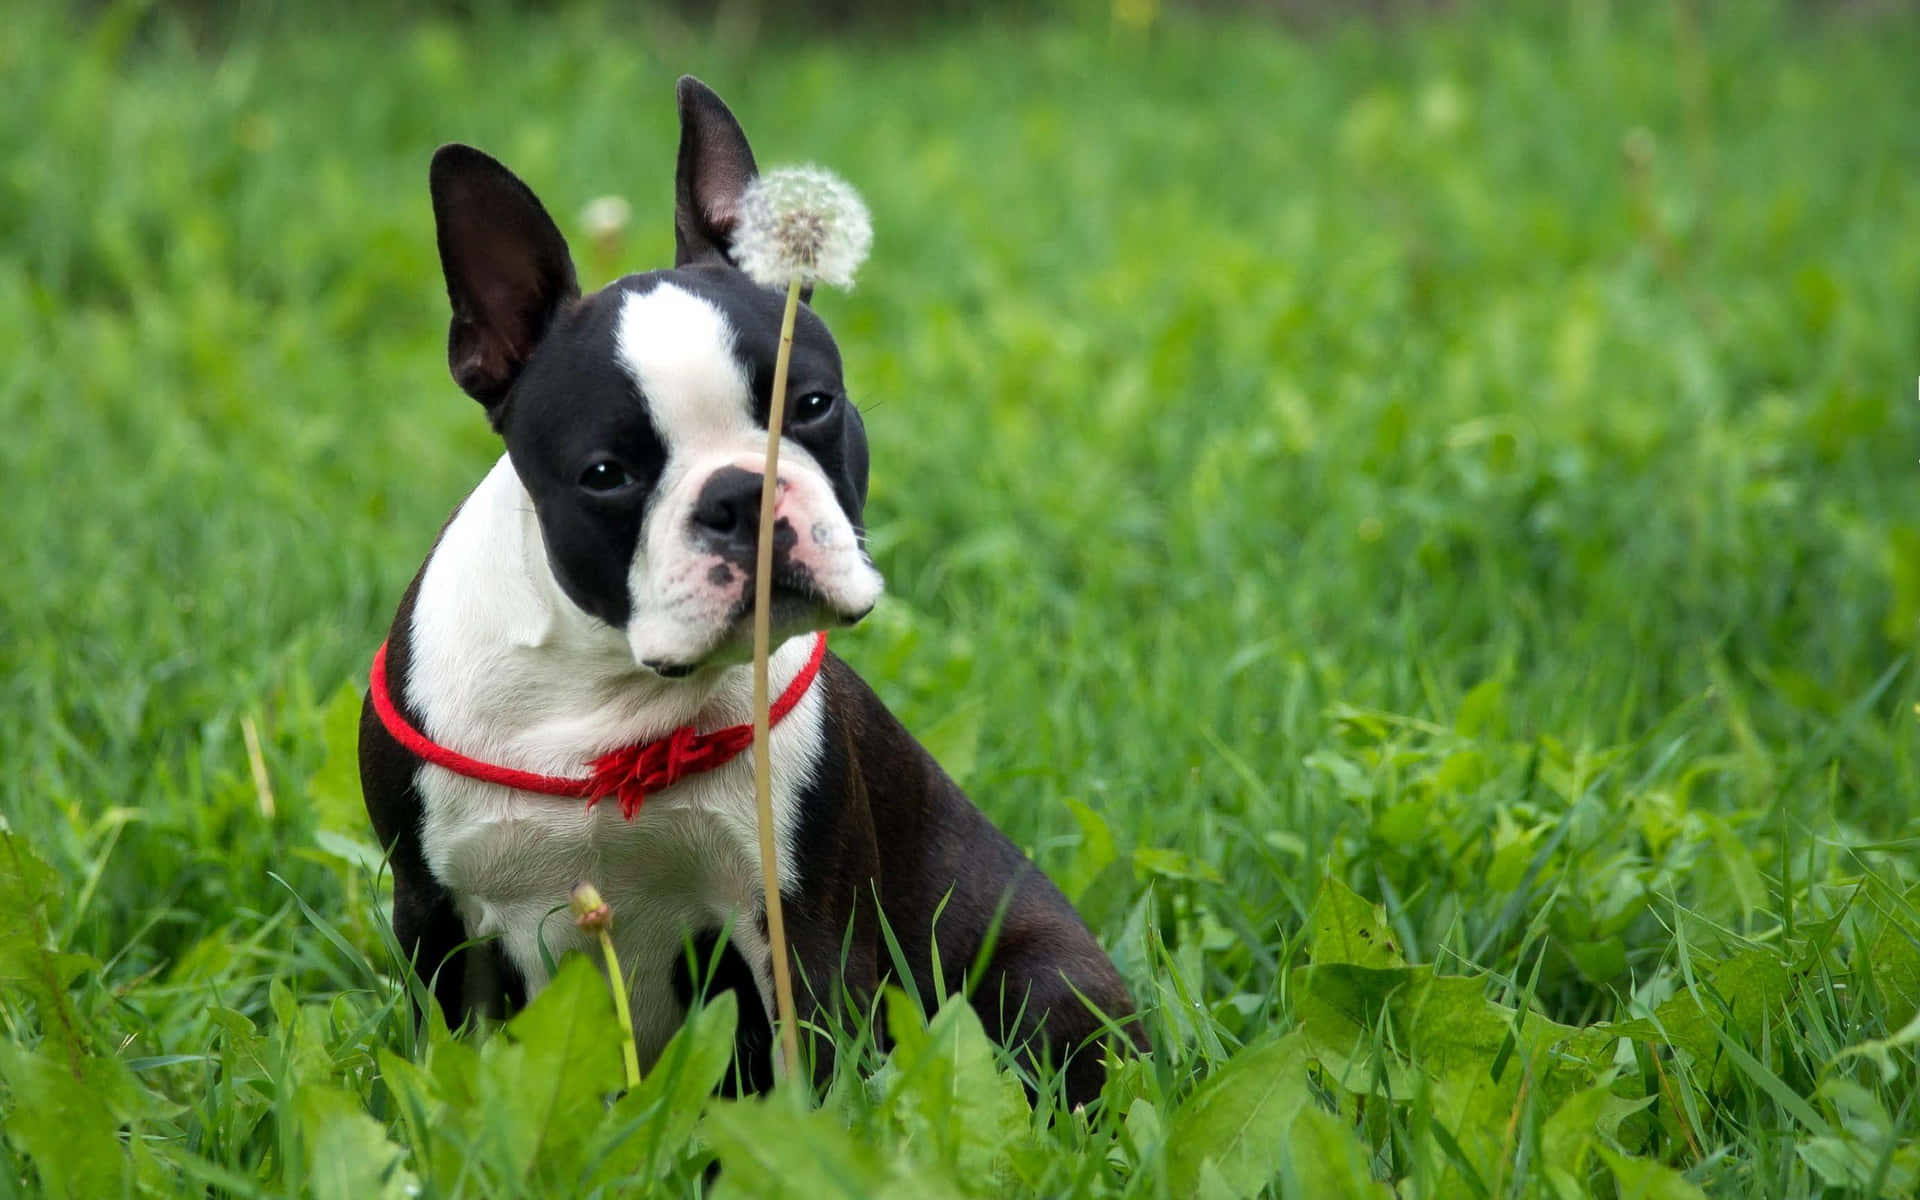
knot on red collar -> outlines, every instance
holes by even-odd
[[[618,795],[622,816],[631,821],[649,793],[672,786],[686,776],[717,768],[750,747],[753,737],[752,725],[736,725],[702,735],[688,726],[679,727],[665,738],[615,750],[593,761],[594,774],[587,780],[588,808],[592,808],[609,795]]]
[[[369,697],[385,729],[407,750],[423,760],[469,778],[548,795],[586,799],[589,810],[607,796],[617,796],[624,819],[632,820],[650,793],[672,786],[687,776],[719,768],[753,744],[753,725],[745,722],[703,734],[686,725],[659,739],[614,750],[592,760],[587,778],[553,776],[490,764],[438,744],[412,725],[393,702],[386,672],[387,646],[384,642],[376,653],[369,678]],[[809,659],[769,709],[769,728],[779,723],[800,701],[817,677],[826,650],[827,634],[818,633]]]

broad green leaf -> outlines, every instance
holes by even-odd
[[[1381,806],[1372,820],[1372,836],[1388,844],[1413,845],[1420,843],[1435,815],[1435,806],[1423,799]]]
[[[887,1061],[891,1069],[885,1077],[885,1106],[923,1162],[931,1159],[964,1180],[990,1180],[1004,1174],[1007,1156],[1030,1129],[1031,1111],[1020,1081],[997,1065],[994,1049],[970,1003],[958,996],[948,998],[924,1029],[911,1029],[898,1039]],[[889,1028],[898,1027],[904,1014],[896,1012]]]
[[[1564,1048],[1577,1031],[1529,1013],[1522,1021],[1516,1011],[1487,1000],[1485,979],[1435,976],[1430,967],[1378,969],[1338,964],[1296,968],[1291,978],[1299,1033],[1328,1073],[1329,1081],[1348,1091],[1386,1099],[1422,1095],[1432,1107],[1432,1117],[1472,1161],[1501,1153],[1526,1080],[1526,1102],[1548,1113],[1595,1079],[1593,1064]]]
[[[1200,858],[1171,848],[1142,846],[1135,849],[1132,860],[1137,873],[1143,876],[1157,876],[1175,880],[1217,883],[1221,881],[1217,869],[1210,863]]]
[[[375,846],[370,838],[351,837],[333,830],[321,829],[314,833],[314,844],[320,850],[358,871],[371,875],[377,874],[383,867],[386,854]]]
[[[1238,1200],[1238,1194],[1232,1185],[1226,1180],[1213,1160],[1209,1159],[1201,1163],[1193,1195],[1195,1200]]]
[[[615,1103],[586,1158],[599,1163],[586,1190],[666,1177],[691,1139],[706,1103],[731,1064],[737,1020],[737,994],[731,990],[722,991],[686,1021],[636,1088]]]
[[[482,1046],[450,1034],[434,1038],[428,1049],[426,1067],[431,1077],[433,1092],[441,1101],[457,1111],[480,1110],[487,1101],[482,1091]]]
[[[60,951],[53,946],[48,909],[58,901],[58,880],[52,868],[38,858],[24,838],[0,828],[0,989],[28,997],[39,1007],[42,1036],[75,1073],[82,1071],[81,1061],[91,1053],[83,1020],[73,1008],[67,988],[82,973],[99,965],[92,957]]]
[[[450,1186],[468,1167],[468,1148],[487,1144],[485,1130],[494,1100],[480,1092],[481,1053],[473,1044],[444,1036],[430,1045],[425,1066],[417,1065],[383,1048],[377,1056],[382,1078],[391,1094],[412,1151],[412,1166],[423,1181]]]
[[[1857,1194],[1868,1188],[1880,1167],[1881,1150],[1871,1149],[1855,1138],[1838,1136],[1811,1137],[1794,1145],[1795,1152],[1820,1178],[1828,1187],[1847,1190]],[[1916,1182],[1920,1182],[1920,1153],[1910,1143],[1892,1151],[1880,1188],[1873,1195],[1905,1197],[1913,1195]]]
[[[1393,998],[1392,1006],[1408,1057],[1431,1084],[1437,1118],[1451,1124],[1457,1141],[1472,1154],[1490,1154],[1505,1143],[1514,1114],[1523,1100],[1549,1114],[1595,1078],[1591,1067],[1580,1058],[1556,1056],[1553,1049],[1574,1031],[1530,1013],[1516,1031],[1516,1011],[1486,1000],[1483,979],[1457,977],[1436,977]]]
[[[1304,765],[1327,775],[1341,796],[1352,801],[1371,800],[1375,791],[1374,783],[1362,766],[1331,749],[1323,748],[1309,753],[1303,760]]]
[[[1483,680],[1468,691],[1459,704],[1455,720],[1455,728],[1463,737],[1476,738],[1483,736],[1498,737],[1504,734],[1505,678],[1499,674]]]
[[[1612,1173],[1615,1181],[1617,1200],[1705,1200],[1705,1194],[1677,1171],[1649,1159],[1632,1157],[1603,1145],[1596,1145],[1596,1151]]]
[[[1708,975],[1713,989],[1731,1010],[1734,1022],[1748,1041],[1757,1043],[1768,1029],[1777,1029],[1793,990],[1791,966],[1772,948],[1761,947],[1737,954],[1714,967]],[[1727,1022],[1725,1010],[1713,999],[1687,990],[1656,1010],[1670,1029],[1679,1028],[1702,1048],[1709,1047]]]
[[[328,1006],[312,1001],[295,1009],[291,1023],[281,1026],[283,1059],[280,1073],[293,1087],[331,1082],[337,1074],[334,1042]]]
[[[718,1195],[755,1197],[764,1200],[865,1200],[956,1200],[970,1190],[960,1184],[969,1182],[980,1194],[995,1195],[992,1179],[965,1181],[921,1167],[904,1153],[853,1135],[835,1112],[800,1109],[792,1089],[759,1100],[713,1103],[701,1128],[718,1153],[721,1167]]]
[[[1204,1081],[1172,1117],[1167,1138],[1167,1182],[1172,1195],[1192,1195],[1198,1187],[1204,1164],[1212,1163],[1234,1196],[1252,1196],[1272,1178],[1279,1167],[1283,1138],[1297,1111],[1312,1102],[1306,1075],[1309,1046],[1302,1034],[1295,1032],[1236,1055]]]
[[[1752,1054],[1737,1038],[1715,1026],[1713,1031],[1720,1041],[1722,1049],[1730,1061],[1731,1068],[1740,1072],[1774,1099],[1777,1104],[1814,1134],[1826,1134],[1832,1129],[1822,1114],[1788,1083]]]
[[[418,1152],[425,1140],[436,1101],[433,1092],[433,1076],[418,1064],[410,1061],[383,1046],[374,1052],[373,1060],[380,1067],[380,1080],[392,1096],[401,1123],[406,1127],[408,1140]]]
[[[1818,1097],[1829,1102],[1838,1116],[1833,1134],[1808,1138],[1796,1143],[1795,1152],[1830,1187],[1873,1195],[1912,1196],[1920,1179],[1920,1145],[1916,1145],[1909,1124],[1890,1112],[1880,1095],[1842,1075],[1830,1075],[1817,1090]]]
[[[1313,965],[1344,964],[1374,968],[1404,967],[1406,963],[1388,924],[1384,909],[1366,900],[1337,878],[1329,876],[1323,882],[1313,910],[1309,957]]]
[[[230,1102],[230,1115],[237,1128],[246,1126],[272,1106],[274,1096],[274,1068],[269,1064],[274,1051],[270,1041],[261,1035],[248,1017],[237,1010],[216,1005],[207,1010],[207,1017],[216,1030],[209,1050],[218,1064],[224,1090]]]
[[[1863,956],[1876,984],[1888,1003],[1887,1023],[1891,1028],[1906,1025],[1920,1015],[1920,935],[1906,921],[1886,913],[1881,923],[1881,929]],[[1906,892],[1904,909],[1907,914],[1920,910],[1920,885]]]
[[[1563,947],[1587,981],[1603,984],[1624,974],[1628,962],[1625,943],[1617,938],[1599,941],[1583,941],[1566,943]]]
[[[41,1036],[37,1050],[9,1039],[0,1041],[0,1078],[6,1085],[5,1137],[38,1169],[42,1190],[51,1195],[91,1196],[119,1191],[129,1168],[144,1168],[147,1160],[131,1161],[119,1138],[120,1128],[148,1110],[153,1101],[117,1055],[96,1053],[88,1018],[75,1006],[67,989],[81,973],[99,967],[92,957],[60,951],[53,946],[49,910],[59,899],[57,874],[34,854],[26,840],[0,826],[0,993],[31,999]]]
[[[319,830],[347,836],[354,843],[367,836],[366,816],[361,794],[358,760],[359,726],[364,699],[360,686],[349,682],[341,684],[327,703],[322,719],[322,738],[325,750],[321,765],[308,782],[305,793],[315,813]]]
[[[481,1049],[479,1091],[484,1100],[488,1134],[505,1168],[522,1177],[534,1171],[565,1177],[579,1170],[573,1155],[604,1118],[606,1098],[625,1083],[618,1026],[606,979],[594,963],[581,954],[565,958],[552,982]]]
[[[292,1101],[306,1156],[305,1186],[317,1200],[360,1200],[408,1196],[416,1193],[418,1184],[404,1166],[402,1149],[387,1139],[385,1127],[365,1112],[356,1098],[334,1086],[309,1082],[296,1090]]]
[[[1844,1049],[1836,1054],[1833,1061],[1837,1063],[1852,1057],[1864,1057],[1874,1062],[1878,1069],[1883,1083],[1891,1083],[1898,1077],[1902,1067],[1902,1059],[1911,1053],[1908,1048],[1920,1043],[1920,1012],[1888,1038],[1869,1040]]]
[[[1695,1063],[1720,1062],[1719,1078],[1725,1080],[1729,1065],[1718,1050],[1730,1008],[1735,1024],[1748,1040],[1757,1042],[1767,1028],[1779,1028],[1781,1014],[1793,990],[1790,970],[1774,951],[1762,948],[1740,953],[1706,972],[1706,978],[1720,999],[1685,988],[1655,1009],[1653,1017],[1592,1025],[1573,1033],[1569,1045],[1575,1052],[1591,1057],[1609,1054],[1614,1043],[1622,1037],[1675,1047],[1686,1052]]]
[[[88,1056],[76,1068],[71,1060],[49,1058],[9,1040],[0,1039],[0,1076],[10,1093],[5,1122],[5,1137],[35,1165],[44,1194],[55,1197],[91,1198],[120,1194],[128,1160],[118,1136],[128,1098],[119,1060]]]
[[[1334,1064],[1370,1059],[1382,1017],[1388,1021],[1387,1032],[1400,1053],[1435,1078],[1457,1071],[1475,1071],[1489,1079],[1504,1043],[1516,1035],[1516,1011],[1486,999],[1484,978],[1434,975],[1428,966],[1383,970],[1338,964],[1328,967],[1297,967],[1292,975],[1298,1020],[1317,1057]],[[1571,1040],[1579,1031],[1528,1012],[1517,1033],[1524,1048],[1534,1053]],[[1589,1069],[1576,1058],[1565,1063],[1569,1069]],[[1507,1080],[1516,1067],[1510,1062],[1500,1076]]]
[[[1482,785],[1492,774],[1492,761],[1487,753],[1477,748],[1467,747],[1447,754],[1430,773],[1425,782],[1431,793],[1446,797],[1469,791]],[[1426,798],[1412,805],[1422,810],[1424,817],[1417,828],[1425,830],[1445,811]]]
[[[1390,1195],[1387,1189],[1373,1178],[1368,1151],[1348,1122],[1308,1101],[1298,1109],[1286,1135],[1287,1170],[1298,1189],[1293,1193],[1308,1200],[1366,1200]]]
[[[1371,969],[1337,963],[1295,968],[1291,976],[1296,1020],[1313,1056],[1327,1066],[1335,1082],[1354,1092],[1373,1091],[1377,1074],[1389,1095],[1407,1095],[1412,1079],[1398,1055],[1388,1054],[1383,1060],[1375,1051],[1381,1024],[1393,996],[1408,988],[1423,985],[1430,977],[1430,968]]]
[[[915,996],[899,986],[889,986],[884,990],[882,998],[886,1020],[886,1032],[893,1045],[893,1052],[880,1069],[883,1077],[891,1072],[894,1058],[904,1050],[911,1054],[912,1049],[924,1043],[928,1022],[920,1013]]]
[[[1163,1023],[1163,1041],[1184,1049],[1191,1046],[1210,1067],[1224,1062],[1231,1053],[1204,999],[1207,970],[1199,940],[1190,938],[1169,946],[1157,926],[1150,930],[1149,942],[1155,956],[1148,986],[1148,1008],[1157,1012]]]
[[[1076,895],[1114,861],[1117,853],[1116,842],[1111,828],[1105,817],[1077,797],[1067,795],[1062,802],[1074,818],[1081,835],[1080,846],[1068,869],[1058,881],[1067,894]]]
[[[1607,1072],[1599,1082],[1574,1094],[1562,1103],[1545,1121],[1539,1154],[1544,1167],[1560,1173],[1568,1182],[1583,1180],[1588,1156],[1597,1139],[1610,1143],[1616,1141],[1621,1123],[1633,1113],[1642,1110],[1654,1101],[1651,1095],[1631,1099],[1615,1094],[1612,1085],[1612,1072]]]
[[[1142,1159],[1149,1157],[1158,1149],[1164,1139],[1164,1134],[1159,1112],[1152,1102],[1144,1097],[1135,1099],[1127,1108],[1123,1123],[1126,1135]]]
[[[52,868],[38,858],[23,837],[0,829],[0,983],[16,986],[32,981],[38,970],[32,958],[46,948],[47,932],[46,907],[54,897],[57,881]]]

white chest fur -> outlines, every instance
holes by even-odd
[[[613,906],[615,940],[630,980],[636,1036],[649,1062],[682,1019],[670,982],[689,934],[723,928],[755,972],[765,1006],[772,1007],[767,949],[759,931],[760,879],[750,754],[651,795],[630,823],[611,798],[589,811],[583,801],[524,792],[466,778],[431,765],[421,768],[422,848],[431,871],[453,892],[470,936],[495,936],[534,992],[547,982],[546,960],[588,946],[565,912],[570,890],[592,882]],[[652,739],[688,722],[703,731],[750,720],[749,676],[744,666],[685,682],[664,682],[634,663],[626,637],[578,610],[552,581],[531,502],[504,456],[448,526],[421,582],[415,605],[406,695],[432,739],[486,762],[549,774],[585,775],[584,763],[610,749]],[[799,795],[811,778],[820,747],[824,681],[819,679],[772,734],[775,826],[783,879],[794,879],[793,838]],[[777,695],[808,659],[811,637],[791,639],[773,654],[771,685]]]

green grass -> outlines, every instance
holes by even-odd
[[[0,1193],[508,1194],[695,1188],[717,1152],[725,1188],[902,1194],[1361,1195],[1807,1196],[1920,1190],[1920,891],[1919,514],[1912,497],[1920,434],[1920,23],[1894,13],[1678,3],[1481,10],[1317,34],[1169,17],[1147,37],[1096,20],[785,48],[653,18],[324,26],[315,18],[190,36],[165,16],[16,14],[0,35],[0,478],[6,481],[0,560]],[[471,140],[513,164],[575,236],[584,202],[617,191],[637,210],[622,270],[668,257],[673,76],[700,72],[734,103],[765,162],[821,160],[863,188],[879,237],[857,293],[823,298],[874,444],[873,545],[892,598],[836,646],[1081,906],[1150,1010],[1151,1062],[1121,1071],[1097,1112],[1035,1116],[957,1008],[880,1063],[849,1031],[843,1078],[813,1114],[699,1101],[727,1015],[710,1008],[665,1071],[609,1111],[598,1098],[619,1061],[598,990],[576,974],[508,1036],[415,1040],[388,944],[351,754],[358,687],[394,605],[444,515],[498,453],[479,410],[448,381],[424,164],[438,141]],[[264,813],[242,729],[258,729],[275,809]]]

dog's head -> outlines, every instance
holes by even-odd
[[[673,269],[626,276],[582,298],[566,242],[533,192],[499,162],[470,147],[448,144],[433,156],[430,178],[439,250],[452,308],[448,361],[455,381],[485,407],[537,512],[552,575],[572,604],[625,634],[636,661],[668,677],[745,658],[772,379],[784,296],[754,284],[729,258],[741,195],[757,171],[745,134],[719,97],[690,76],[679,82],[680,137],[675,204],[676,261]],[[779,464],[773,578],[775,637],[857,621],[875,605],[883,584],[862,545],[869,456],[861,416],[846,395],[837,346],[822,321],[803,304],[795,328]]]

